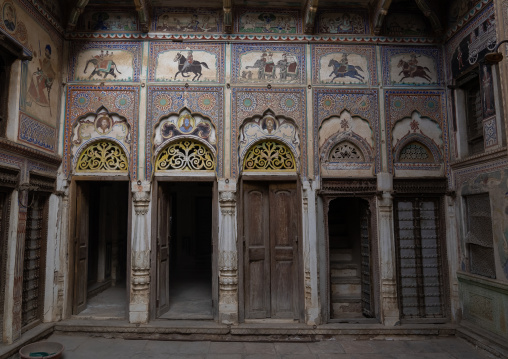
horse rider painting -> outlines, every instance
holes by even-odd
[[[409,61],[408,62],[410,74],[410,77],[414,77],[414,75],[418,68],[418,61],[417,57],[415,53],[413,53],[409,56],[411,57]]]
[[[340,60],[339,65],[338,72],[343,73],[348,71],[348,55],[347,53],[343,53],[342,55],[342,59]]]
[[[191,66],[194,60],[193,59],[193,54],[192,56],[193,51],[191,50],[190,49],[187,53],[187,60],[184,65],[184,66],[181,71],[181,72],[185,72],[187,68]]]

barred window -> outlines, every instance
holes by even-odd
[[[467,233],[465,239],[468,247],[469,257],[469,267],[471,273],[491,278],[496,278],[495,271],[493,241],[492,220],[490,206],[490,201],[488,193],[483,194],[471,195],[465,197],[467,216]]]

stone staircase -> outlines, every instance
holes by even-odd
[[[352,249],[330,249],[330,277],[331,295],[331,310],[330,319],[355,318],[362,317],[361,292],[361,288],[360,269],[358,264],[353,261],[353,256]]]

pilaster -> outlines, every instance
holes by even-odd
[[[138,181],[131,186],[132,192],[133,207],[131,241],[131,276],[130,289],[129,320],[130,323],[147,323],[149,319],[150,279],[150,194],[150,182],[146,181]]]
[[[220,226],[218,252],[219,286],[219,322],[225,324],[238,324],[238,261],[236,227],[236,186],[227,183],[232,180],[219,181]]]
[[[391,326],[396,325],[399,321],[399,313],[397,291],[395,245],[393,221],[393,176],[389,173],[378,173],[378,190],[381,194],[378,198],[379,244],[380,271],[381,313],[381,322],[387,326]]]

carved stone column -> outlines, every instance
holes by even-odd
[[[219,192],[219,200],[221,213],[218,256],[219,278],[219,322],[225,324],[238,324],[238,263],[236,233],[236,193],[232,190],[228,190]]]
[[[146,181],[139,181],[136,183],[132,183],[132,191],[134,211],[132,218],[131,255],[131,281],[129,311],[129,323],[147,323],[149,318],[150,282],[150,182]]]
[[[381,319],[384,324],[388,326],[396,325],[399,321],[399,312],[397,296],[396,263],[396,255],[394,234],[393,211],[393,199],[392,195],[393,187],[393,178],[391,174],[387,173],[380,173],[378,176],[378,189],[382,195],[378,197],[379,229],[379,256],[381,293]]]

